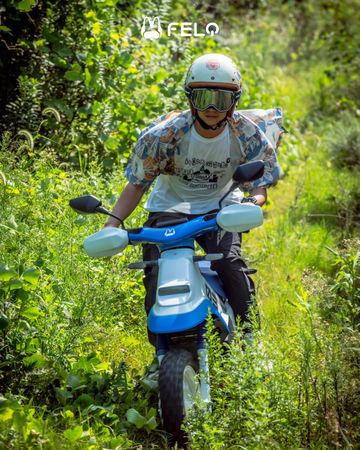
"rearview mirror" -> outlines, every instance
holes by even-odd
[[[261,160],[257,160],[259,161],[254,161],[243,164],[238,166],[233,175],[233,183],[229,190],[222,197],[219,202],[219,209],[221,209],[223,201],[229,193],[233,191],[237,188],[239,184],[246,182],[250,182],[262,177],[264,173],[265,163]]]
[[[265,164],[263,160],[258,160],[243,164],[238,166],[233,175],[234,183],[239,184],[246,182],[250,182],[262,177],[264,173]]]
[[[70,207],[77,211],[78,212],[84,214],[89,214],[98,212],[97,208],[101,206],[102,203],[99,199],[92,195],[85,195],[83,196],[71,199],[69,202]]]
[[[86,195],[71,199],[69,202],[70,207],[74,209],[77,212],[81,214],[86,214],[99,213],[107,215],[112,217],[116,219],[120,222],[122,228],[125,229],[124,223],[122,219],[112,213],[111,213],[101,206],[103,202],[96,197],[92,195]]]

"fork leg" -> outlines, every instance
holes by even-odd
[[[208,351],[205,346],[205,342],[206,340],[205,336],[206,328],[206,321],[199,325],[198,330],[198,350],[197,350],[199,362],[200,376],[200,388],[201,396],[205,404],[209,404],[211,402],[210,393],[209,374],[208,355]]]

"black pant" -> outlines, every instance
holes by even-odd
[[[244,323],[248,321],[249,310],[252,303],[252,298],[251,294],[255,290],[251,279],[241,271],[247,266],[241,257],[241,235],[238,233],[227,232],[223,230],[209,232],[197,238],[196,240],[206,253],[224,253],[224,258],[216,261],[212,261],[211,268],[217,272],[224,286],[224,289],[234,312],[235,318],[240,317],[240,321]],[[158,268],[156,265],[152,267],[145,269],[144,284],[146,290],[145,305],[146,313],[148,314],[155,301],[156,296]],[[199,216],[180,213],[154,212],[149,214],[148,219],[143,226],[152,227],[162,227],[157,224],[164,221],[176,220],[180,218],[186,218],[189,220]],[[153,244],[143,244],[143,261],[158,259],[160,255],[157,246]],[[152,334],[149,333],[150,342],[154,343]]]

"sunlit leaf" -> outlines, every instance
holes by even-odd
[[[110,364],[107,362],[104,361],[100,363],[95,366],[95,369],[98,371],[104,371],[109,369],[110,368]]]
[[[8,185],[6,187],[6,193],[15,194],[20,194],[20,190],[18,188]]]
[[[81,425],[77,425],[71,429],[65,430],[64,433],[64,437],[69,440],[69,441],[74,442],[78,440],[82,437],[83,431],[83,429]]]
[[[43,316],[44,314],[44,313],[34,306],[32,306],[27,308],[20,314],[30,320],[36,320],[39,316]]]
[[[6,408],[2,408],[0,412],[0,420],[1,422],[5,422],[13,417],[14,411],[13,409],[9,407],[4,407]]]
[[[98,35],[100,34],[101,28],[101,24],[98,22],[97,22],[93,24],[92,29],[93,34]]]
[[[26,270],[25,270],[22,276],[23,279],[31,284],[36,285],[40,276],[40,272],[39,269],[35,268],[30,268]]]
[[[78,64],[73,64],[72,67],[72,69],[65,72],[64,76],[67,80],[72,81],[81,81],[84,79],[84,75],[82,71],[81,66]]]
[[[151,417],[146,423],[146,427],[150,430],[154,430],[157,426],[157,423],[155,417]]]
[[[147,421],[145,417],[140,414],[136,409],[132,408],[129,408],[126,413],[126,417],[129,423],[134,424],[137,428],[141,428],[145,425]]]
[[[115,137],[109,137],[104,143],[105,147],[108,149],[112,150],[116,150],[119,146],[119,140]]]
[[[8,269],[10,268],[6,265],[0,265],[0,281],[8,281],[11,279],[16,277],[17,275],[17,273],[12,269]]]
[[[74,413],[70,410],[65,410],[62,414],[65,419],[73,419],[74,417]]]
[[[17,279],[12,279],[8,282],[8,286],[7,284],[9,290],[14,290],[19,289],[23,286],[23,282],[21,280]]]
[[[21,11],[28,12],[36,5],[37,1],[35,0],[23,0],[16,4],[15,3],[15,8]]]
[[[23,361],[26,367],[27,366],[32,366],[35,368],[39,369],[45,366],[47,362],[47,359],[42,355],[38,353],[36,353],[32,355],[24,358]]]

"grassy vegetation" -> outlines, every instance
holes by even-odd
[[[360,295],[359,274],[358,203],[359,187],[352,167],[337,169],[342,156],[339,149],[344,135],[335,135],[333,127],[325,126],[318,122],[300,132],[318,99],[313,89],[316,80],[309,73],[300,83],[301,90],[291,76],[294,66],[285,68],[277,68],[277,73],[282,81],[281,94],[285,111],[294,112],[296,127],[291,129],[292,135],[286,137],[279,157],[285,160],[286,177],[269,193],[270,200],[265,208],[266,224],[245,237],[244,253],[258,270],[256,277],[258,302],[261,315],[261,325],[255,345],[245,353],[241,352],[239,342],[234,343],[229,356],[223,357],[218,350],[217,342],[213,343],[213,383],[217,394],[213,412],[206,416],[194,414],[187,426],[192,437],[192,448],[322,448],[351,447],[359,442],[359,350],[360,346],[359,321],[359,301]],[[293,107],[294,103],[303,105],[301,112]],[[334,143],[332,154],[328,147],[329,139]],[[272,86],[279,85],[277,78]],[[319,70],[312,73],[319,77]]]
[[[158,80],[149,67],[129,88],[126,101],[132,106],[128,126],[140,128],[164,109],[184,106],[179,81],[174,77],[172,96],[160,77],[183,72],[187,60],[212,48],[234,55],[242,67],[246,86],[242,108],[283,106],[288,135],[284,136],[279,155],[284,177],[269,193],[264,226],[244,236],[244,255],[257,270],[256,281],[261,323],[254,345],[243,353],[238,338],[226,356],[220,354],[216,338],[211,338],[213,412],[194,411],[187,424],[193,449],[256,448],[357,448],[360,438],[359,236],[358,127],[356,86],[359,78],[346,50],[346,30],[335,28],[335,36],[323,34],[328,16],[321,16],[325,4],[336,27],[335,7],[339,18],[350,20],[347,12],[334,2],[321,2],[318,10],[310,0],[292,11],[292,2],[261,12],[242,20],[243,33],[229,33],[222,45],[213,41],[176,43],[184,58],[167,62],[154,58],[167,45],[167,41],[142,46],[128,39],[132,59],[124,62],[122,81],[137,67],[136,58],[154,59]],[[112,205],[125,184],[122,164],[127,152],[116,154],[114,143],[126,136],[126,152],[131,148],[132,131],[114,128],[93,143],[87,139],[88,127],[97,130],[110,111],[103,106],[116,100],[116,91],[92,93],[90,84],[86,94],[95,105],[90,121],[80,113],[72,123],[63,110],[59,122],[55,110],[42,116],[43,104],[32,103],[37,119],[19,136],[12,131],[3,133],[0,154],[0,306],[0,448],[165,448],[169,446],[157,413],[157,398],[140,379],[152,360],[152,348],[147,342],[141,273],[127,269],[127,263],[141,259],[139,247],[126,249],[121,256],[102,260],[89,260],[82,249],[83,238],[102,227],[103,217],[77,217],[68,207],[68,198],[91,192],[100,197],[105,205]],[[294,26],[296,15],[310,17],[316,29],[307,29],[307,46],[302,47]],[[111,71],[97,74],[106,83],[114,76],[116,65],[108,55],[101,55]],[[96,17],[111,25],[111,3],[86,25],[93,29]],[[140,207],[127,223],[128,227],[143,224],[146,212]],[[18,109],[32,99],[31,88],[18,98]],[[120,122],[129,112],[122,103],[114,112]],[[78,126],[81,138],[64,135]],[[146,113],[136,115],[139,104],[146,104]],[[95,39],[93,53],[102,52]],[[64,56],[67,64],[73,64],[70,53]],[[158,82],[161,94],[150,90]],[[40,127],[39,117],[48,118]],[[120,45],[113,53],[124,51]],[[67,89],[64,102],[72,91]]]

